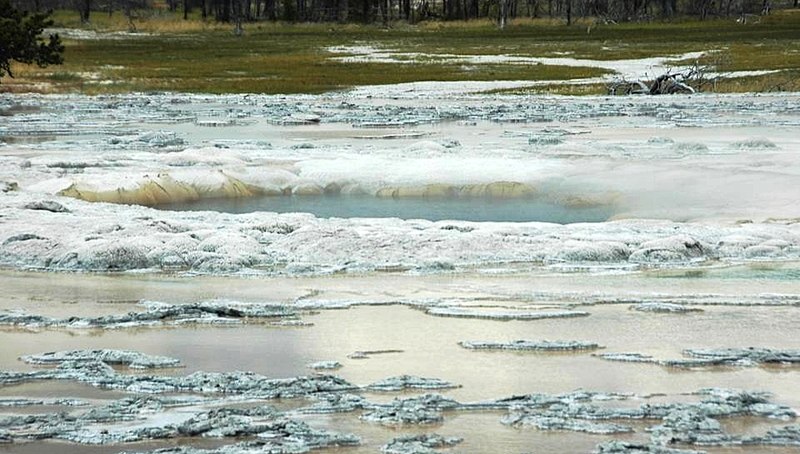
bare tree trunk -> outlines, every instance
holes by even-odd
[[[568,26],[572,25],[572,0],[566,0],[566,4],[567,24]]]
[[[233,0],[217,0],[215,7],[215,16],[216,20],[220,22],[224,22],[229,23],[232,19],[232,4]]]
[[[443,15],[445,20],[451,20],[455,18],[454,9],[454,4],[455,0],[443,0],[442,6],[443,10]]]
[[[700,20],[703,21],[707,19],[709,12],[709,11],[711,0],[700,0]]]
[[[128,27],[130,32],[136,32],[136,26],[134,20],[133,6],[131,0],[123,0],[123,14],[128,22]]]
[[[244,5],[242,0],[232,0],[231,8],[233,17],[234,25],[234,34],[237,36],[241,36],[244,32],[242,24],[244,13],[243,9]]]
[[[79,4],[79,10],[80,18],[81,22],[85,24],[89,22],[92,3],[91,0],[81,0]]]
[[[499,0],[498,23],[499,29],[504,29],[507,23],[508,19],[508,6],[509,0]]]

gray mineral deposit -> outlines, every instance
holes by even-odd
[[[17,407],[40,406],[69,406],[73,407],[90,405],[88,402],[76,399],[39,399],[17,398],[4,398],[0,400],[0,407]]]
[[[125,350],[78,350],[51,352],[21,356],[21,360],[29,364],[46,365],[60,365],[66,362],[84,362],[89,363],[99,361],[111,365],[120,365],[135,369],[148,369],[177,367],[181,365],[180,360],[163,356],[144,354],[140,352]]]
[[[384,350],[362,350],[354,351],[346,356],[350,359],[355,359],[359,360],[364,359],[368,359],[375,355],[394,354],[398,353],[402,353],[405,351],[398,349],[386,349]]]
[[[287,454],[294,454],[305,453],[315,449],[332,448],[346,446],[357,446],[360,442],[359,438],[351,434],[341,434],[312,428],[302,422],[286,420],[266,423],[259,427],[262,431],[257,434],[257,441],[245,441],[216,448],[206,449],[189,447],[185,446],[159,449],[144,452],[140,451],[127,451],[128,454],[181,454],[260,454],[264,453]]]
[[[589,351],[599,349],[604,347],[592,342],[574,341],[553,341],[543,340],[539,341],[529,340],[516,340],[508,342],[476,341],[463,341],[458,344],[464,348],[474,350],[499,350],[522,351],[559,352]]]
[[[190,324],[222,325],[235,324],[262,319],[275,319],[279,322],[287,322],[292,326],[304,323],[297,319],[298,314],[288,305],[268,303],[212,302],[204,302],[174,305],[160,302],[145,301],[141,303],[145,310],[121,315],[108,315],[96,317],[79,317],[73,316],[63,319],[25,313],[17,311],[0,313],[0,325],[6,325],[30,328],[43,328],[50,327],[76,329],[90,329],[94,328],[107,329],[134,328],[183,325]]]
[[[363,409],[373,406],[364,397],[356,394],[336,392],[330,393],[322,393],[311,396],[311,398],[314,402],[311,406],[298,409],[298,413],[318,414],[354,412],[354,411]]]
[[[706,454],[706,451],[668,448],[660,445],[652,444],[645,444],[617,441],[617,440],[599,444],[592,454]]]
[[[696,349],[686,349],[682,353],[689,358],[677,359],[658,359],[646,354],[636,353],[599,353],[593,355],[607,360],[625,362],[651,363],[669,367],[686,368],[721,366],[746,367],[769,364],[790,366],[800,363],[800,350],[782,350],[767,348],[750,347],[746,348]]]
[[[541,430],[564,430],[569,431],[584,432],[592,434],[607,434],[626,433],[635,431],[631,427],[618,424],[608,423],[600,423],[563,418],[552,416],[527,415],[522,412],[514,412],[503,418],[502,423],[514,426],[531,426]]]
[[[695,358],[712,361],[720,361],[726,364],[730,363],[737,364],[766,364],[770,363],[781,364],[793,364],[800,363],[800,350],[783,350],[764,348],[749,347],[749,348],[706,349],[688,349],[684,351],[685,355]]]
[[[309,363],[307,367],[311,369],[318,370],[333,370],[340,369],[343,365],[337,361],[319,361],[310,364]]]
[[[386,404],[374,405],[360,416],[362,420],[387,425],[404,425],[408,424],[419,425],[431,424],[441,422],[444,418],[442,414],[442,410],[453,410],[463,408],[462,404],[438,394],[427,394],[410,398],[397,398]]]
[[[381,447],[381,451],[385,454],[438,454],[442,448],[449,448],[457,445],[463,441],[463,438],[453,437],[445,437],[435,433],[433,434],[410,435],[395,438],[385,445]]]
[[[319,393],[354,390],[359,388],[337,376],[327,375],[302,376],[282,379],[276,379],[249,372],[197,372],[184,376],[132,375],[118,373],[106,363],[99,360],[88,360],[80,356],[78,360],[64,360],[55,368],[28,372],[0,371],[0,387],[41,380],[66,380],[89,384],[98,388],[122,390],[135,393],[154,394],[185,392],[238,395],[261,399],[290,398],[313,395]],[[134,357],[149,358],[145,355],[126,352]]]
[[[783,420],[793,420],[798,416],[793,409],[771,403],[766,393],[719,389],[704,389],[694,393],[702,398],[700,402],[692,403],[656,404],[644,403],[637,407],[597,405],[605,399],[618,400],[643,399],[635,396],[605,396],[591,393],[554,396],[536,395],[522,396],[502,401],[509,404],[508,414],[502,418],[502,423],[514,426],[529,426],[542,430],[565,430],[601,434],[634,432],[633,427],[605,421],[630,420],[660,420],[661,422],[647,429],[653,444],[649,449],[664,448],[671,444],[707,446],[759,445],[763,446],[782,445],[791,446],[797,443],[797,426],[788,426],[770,431],[767,435],[760,437],[732,435],[724,431],[719,419],[746,416]],[[617,452],[612,450],[613,444],[598,452]],[[628,451],[622,446],[617,446],[623,452],[639,452],[632,448]]]
[[[685,305],[672,303],[642,303],[631,306],[631,309],[642,312],[665,313],[677,313],[698,312],[702,312],[702,309],[694,307],[690,307]]]
[[[511,320],[537,320],[559,318],[568,318],[589,316],[589,312],[566,310],[543,310],[531,311],[497,308],[488,310],[477,308],[446,306],[435,306],[426,309],[426,313],[437,316],[463,318],[469,318],[506,321]]]
[[[40,201],[35,201],[25,204],[24,207],[25,209],[34,210],[39,210],[51,212],[56,213],[67,213],[71,211],[60,203],[52,200],[42,200]]]
[[[407,389],[448,389],[461,387],[460,386],[437,378],[430,378],[407,375],[400,375],[402,376],[390,377],[368,385],[366,389],[373,391],[399,391]]]

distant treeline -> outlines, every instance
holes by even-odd
[[[519,17],[564,19],[568,25],[581,17],[603,22],[623,22],[667,19],[678,16],[692,16],[703,20],[715,17],[737,17],[747,21],[749,15],[767,15],[773,10],[798,7],[799,0],[535,0],[11,0],[21,10],[75,9],[83,22],[89,22],[92,14],[121,12],[129,17],[166,10],[183,13],[185,19],[194,11],[199,11],[204,19],[236,23],[259,21],[388,23],[399,20],[413,23],[425,20],[465,20],[481,18],[493,18],[503,25],[509,20]]]

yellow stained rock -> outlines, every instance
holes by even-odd
[[[103,202],[151,206],[168,203],[175,203],[191,201],[206,198],[232,198],[247,197],[262,193],[259,189],[251,187],[237,179],[224,174],[221,183],[210,185],[196,185],[186,182],[177,181],[168,174],[160,174],[156,177],[145,177],[136,187],[104,190],[97,190],[76,182],[57,194],[92,202]]]

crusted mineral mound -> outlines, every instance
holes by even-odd
[[[463,438],[453,437],[445,437],[434,433],[433,434],[409,435],[395,438],[381,448],[381,452],[385,454],[435,454],[439,453],[438,449],[453,447],[462,442]]]
[[[543,340],[539,341],[529,340],[515,340],[510,342],[474,341],[465,341],[459,342],[459,345],[467,349],[478,350],[500,350],[523,351],[562,352],[582,351],[586,351],[599,349],[603,347],[596,343],[591,342],[573,341],[553,341]]]
[[[624,353],[599,353],[594,356],[613,361],[650,363],[673,367],[686,368],[716,366],[732,366],[745,367],[766,364],[773,364],[794,365],[800,363],[800,351],[794,350],[783,350],[766,348],[749,347],[745,348],[697,349],[686,349],[682,353],[690,358],[661,360],[645,354],[628,352]]]
[[[272,319],[288,322],[297,322],[298,313],[290,306],[274,303],[247,303],[232,301],[215,301],[173,305],[159,302],[145,301],[141,303],[145,310],[119,315],[110,315],[94,317],[80,317],[74,316],[62,319],[17,312],[0,313],[0,325],[21,326],[31,328],[57,327],[74,329],[89,328],[104,328],[109,329],[151,327],[169,325],[202,324],[237,324],[249,320]]]
[[[401,376],[390,377],[368,385],[366,389],[373,391],[398,391],[408,389],[448,389],[461,387],[460,386],[437,378],[430,378],[407,375],[399,375]]]
[[[650,302],[646,303],[642,303],[631,306],[631,309],[642,312],[665,313],[679,313],[698,312],[702,312],[702,309],[674,303],[661,303]]]
[[[177,367],[181,364],[180,360],[163,356],[149,355],[134,351],[124,350],[102,349],[98,350],[75,350],[45,353],[23,356],[19,359],[31,364],[46,365],[60,365],[66,362],[78,363],[82,362],[87,363],[98,361],[111,365],[122,365],[134,369],[147,369]]]

